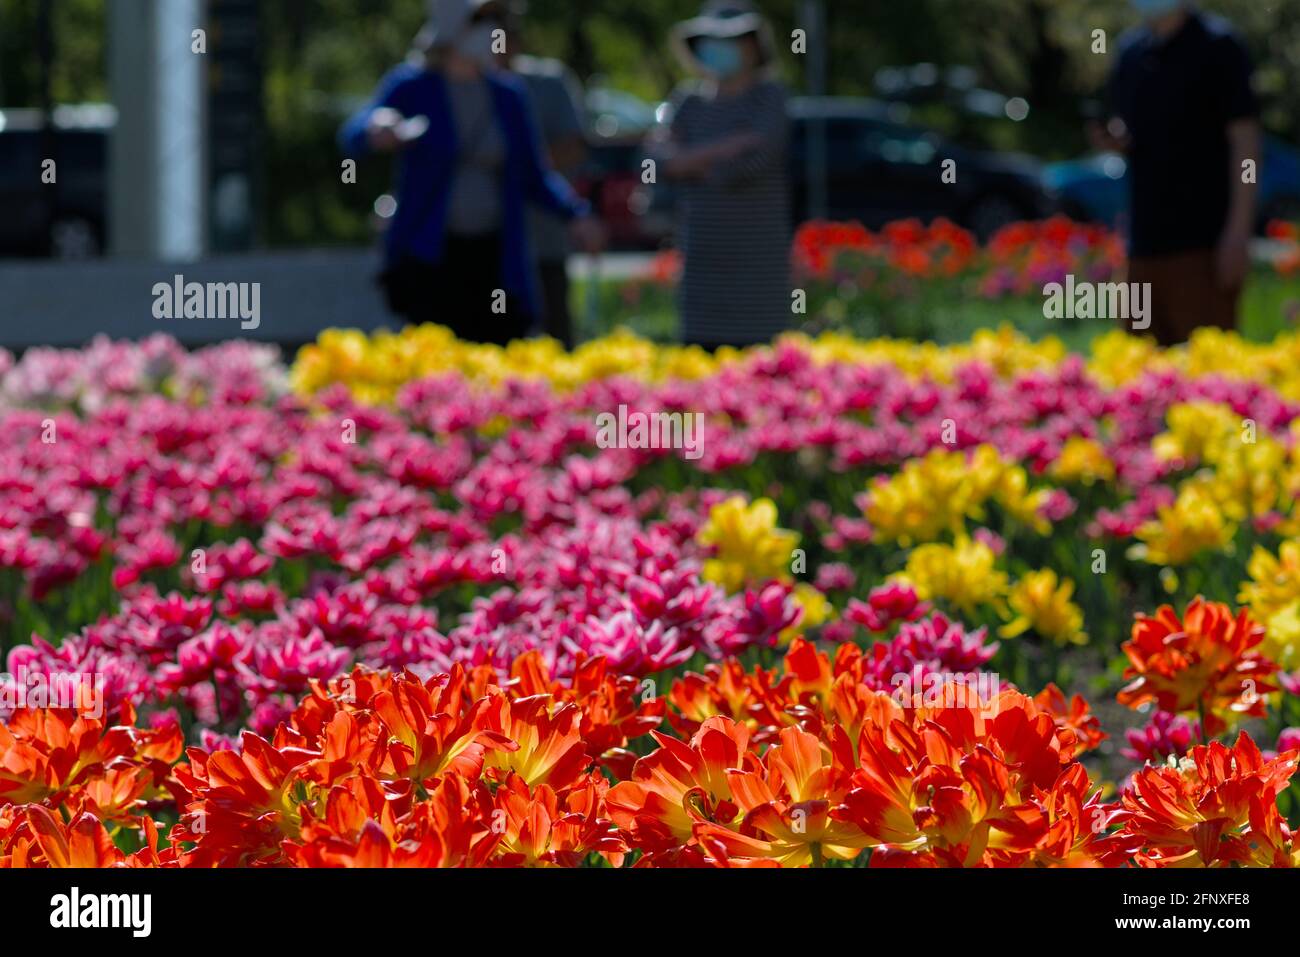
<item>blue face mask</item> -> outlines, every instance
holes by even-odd
[[[1184,4],[1184,0],[1130,0],[1130,4],[1138,13],[1147,18],[1157,17],[1174,11]]]
[[[709,72],[724,79],[734,76],[744,68],[744,59],[740,44],[733,40],[714,38],[702,38],[696,45],[695,52],[698,59]]]

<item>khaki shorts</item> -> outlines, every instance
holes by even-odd
[[[1129,262],[1128,279],[1129,283],[1150,283],[1150,328],[1138,333],[1154,336],[1161,345],[1173,345],[1186,342],[1195,328],[1207,326],[1235,330],[1241,287],[1223,288],[1217,281],[1216,256],[1214,250],[1199,250],[1178,254],[1134,258]]]

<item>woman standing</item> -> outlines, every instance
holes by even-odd
[[[788,327],[791,311],[790,253],[791,223],[788,170],[789,128],[784,87],[769,74],[775,50],[769,24],[744,0],[713,0],[698,17],[674,28],[674,42],[680,54],[701,79],[677,95],[667,133],[655,146],[665,176],[681,188],[680,246],[684,256],[684,270],[679,295],[683,340],[709,348],[765,342]]]
[[[600,231],[587,206],[546,163],[525,89],[518,81],[492,68],[505,37],[505,11],[498,0],[433,0],[434,30],[424,51],[386,76],[371,102],[345,124],[340,136],[346,155],[357,157],[373,152],[400,152],[398,205],[386,237],[386,270],[381,278],[391,309],[413,323],[434,322],[450,327],[461,339],[502,344],[527,334],[543,309],[529,247],[526,203],[535,203],[573,222],[580,245],[592,251],[599,247]]]

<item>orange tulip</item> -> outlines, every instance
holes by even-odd
[[[1064,693],[1052,682],[1032,699],[1038,707],[1052,715],[1059,732],[1070,732],[1076,742],[1073,754],[1078,755],[1095,749],[1108,736],[1101,730],[1099,719],[1092,713],[1086,700],[1076,693],[1067,703]]]
[[[503,697],[494,698],[487,718],[514,747],[497,749],[486,763],[486,774],[489,780],[501,781],[511,772],[518,774],[529,787],[545,783],[559,790],[574,784],[590,763],[579,729],[581,713],[575,704],[562,704],[551,713],[551,695],[538,695],[510,701]]]
[[[898,708],[892,721],[864,725],[859,746],[860,767],[852,776],[852,788],[835,817],[854,823],[882,847],[873,852],[871,866],[1020,866],[1049,860],[1079,864],[1093,857],[1085,848],[1093,841],[1096,801],[1087,801],[1088,778],[1074,759],[1075,733],[1059,730],[1051,714],[1017,691],[1003,691],[994,702],[965,701],[963,706],[909,711]]]
[[[572,788],[564,799],[545,783],[530,790],[523,778],[512,772],[496,791],[492,825],[502,833],[499,851],[492,863],[499,866],[578,866],[589,853],[601,853],[615,866],[621,865],[626,848],[611,821],[604,817],[603,795],[609,786],[598,774],[589,776],[582,785]]]
[[[588,752],[619,776],[626,776],[635,758],[622,749],[632,740],[643,736],[658,727],[666,710],[665,699],[644,694],[641,681],[634,677],[610,674],[606,658],[600,657],[581,660],[568,682],[552,680],[539,651],[530,651],[516,659],[511,666],[511,681],[505,690],[513,698],[550,694],[556,702],[571,703],[579,708],[580,716],[578,730]]]
[[[757,756],[750,749],[750,732],[747,727],[721,715],[706,720],[687,743],[656,732],[652,734],[661,748],[635,762],[631,780],[614,785],[606,798],[613,821],[629,835],[633,844],[651,855],[660,854],[668,857],[684,848],[696,846],[695,827],[696,823],[718,823],[730,826],[738,822],[741,812],[731,792],[729,770],[763,771]]]
[[[855,824],[832,819],[830,812],[848,792],[850,768],[835,765],[830,751],[813,735],[793,727],[781,730],[779,743],[768,751],[761,764],[765,772],[732,770],[729,775],[730,790],[744,817],[737,831],[708,821],[695,824],[695,836],[713,856],[721,848],[731,863],[746,858],[769,858],[784,866],[806,866],[826,859],[853,860],[871,841]]]
[[[1181,621],[1171,606],[1162,606],[1153,618],[1141,614],[1132,628],[1132,638],[1122,646],[1131,664],[1123,676],[1134,679],[1117,696],[1120,703],[1135,708],[1153,700],[1161,710],[1177,713],[1194,713],[1201,717],[1204,734],[1215,735],[1227,727],[1223,715],[1263,717],[1266,712],[1264,695],[1277,689],[1268,680],[1278,667],[1254,649],[1264,638],[1264,628],[1252,621],[1244,608],[1234,617],[1227,604],[1208,602],[1199,597],[1192,602]]]
[[[437,785],[427,801],[415,807],[408,801],[394,801],[392,794],[371,777],[358,777],[331,789],[320,818],[305,812],[300,842],[287,848],[291,862],[303,867],[345,867],[349,868],[482,866],[498,841],[487,826],[483,809],[488,799],[481,788],[472,788],[460,776],[450,775]]]
[[[113,843],[102,823],[91,814],[85,813],[78,816],[67,826],[43,806],[33,805],[26,810],[26,823],[31,836],[29,840],[19,839],[22,848],[11,866],[34,866],[36,860],[42,860],[45,867],[53,868],[92,868],[109,867],[121,864],[125,856]]]
[[[387,747],[381,770],[384,776],[395,776],[422,783],[444,773],[458,773],[469,781],[479,778],[487,751],[513,750],[518,746],[496,726],[492,726],[490,714],[495,705],[507,705],[500,693],[473,701],[466,695],[466,674],[457,664],[442,686],[432,689],[413,678],[393,682],[390,688],[377,692],[369,704],[388,731]]]
[[[67,804],[79,808],[90,800],[105,818],[130,818],[146,795],[156,794],[182,749],[180,729],[173,724],[158,730],[133,728],[135,713],[128,705],[119,714],[122,724],[110,726],[107,720],[60,709],[18,709],[0,729],[0,803],[26,804],[31,803]],[[114,771],[112,784],[103,780],[110,766]],[[94,784],[94,795],[82,793]]]
[[[1294,849],[1290,830],[1277,811],[1276,800],[1297,769],[1297,753],[1292,750],[1266,762],[1252,740],[1242,731],[1231,749],[1217,741],[1196,748],[1176,766],[1146,767],[1135,776],[1131,788],[1122,795],[1119,839],[1136,848],[1135,860],[1141,866],[1295,866],[1300,859],[1300,849]]]
[[[279,749],[251,732],[243,732],[240,751],[219,751],[209,754],[195,747],[188,750],[189,766],[179,766],[175,772],[185,810],[171,835],[173,841],[193,842],[197,847],[184,856],[189,866],[228,866],[281,864],[280,842],[297,838],[301,821],[300,804],[315,787],[307,777],[312,761],[319,758],[319,752],[290,748]]]

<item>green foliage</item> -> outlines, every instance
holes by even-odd
[[[1099,92],[1120,34],[1135,18],[1126,0],[911,0],[905,3],[862,3],[855,0],[826,0],[831,93],[870,94],[878,68],[922,62],[975,67],[984,86],[1029,100],[1032,111],[1028,122],[990,121],[973,126],[943,107],[921,111],[925,120],[958,135],[971,134],[1002,148],[1027,150],[1052,159],[1075,155],[1086,149],[1082,128],[1084,104]],[[425,16],[426,0],[278,0],[261,5],[267,69],[265,101],[267,124],[265,239],[274,245],[365,242],[369,237],[368,210],[390,180],[388,164],[371,164],[356,186],[341,186],[335,135],[343,118],[406,53]],[[531,0],[523,43],[534,52],[565,58],[584,79],[627,90],[651,101],[666,97],[683,75],[666,42],[672,24],[698,12],[700,0]],[[0,0],[0,106],[34,106],[40,102],[40,62],[35,54],[39,8],[48,4],[57,41],[52,82],[56,103],[107,99],[105,0]],[[1203,7],[1229,17],[1247,40],[1256,61],[1267,126],[1293,140],[1300,139],[1300,114],[1294,108],[1294,90],[1300,87],[1300,0],[1204,0]],[[801,0],[762,0],[783,53],[782,72],[795,89],[805,89],[804,58],[790,53],[789,36],[800,23]],[[1091,52],[1095,29],[1106,30],[1107,55]]]
[[[108,100],[104,0],[0,0],[0,107],[35,107],[40,104],[41,64],[38,48],[40,33],[39,20],[43,7],[50,19],[55,45],[51,84],[54,103],[102,102]]]

